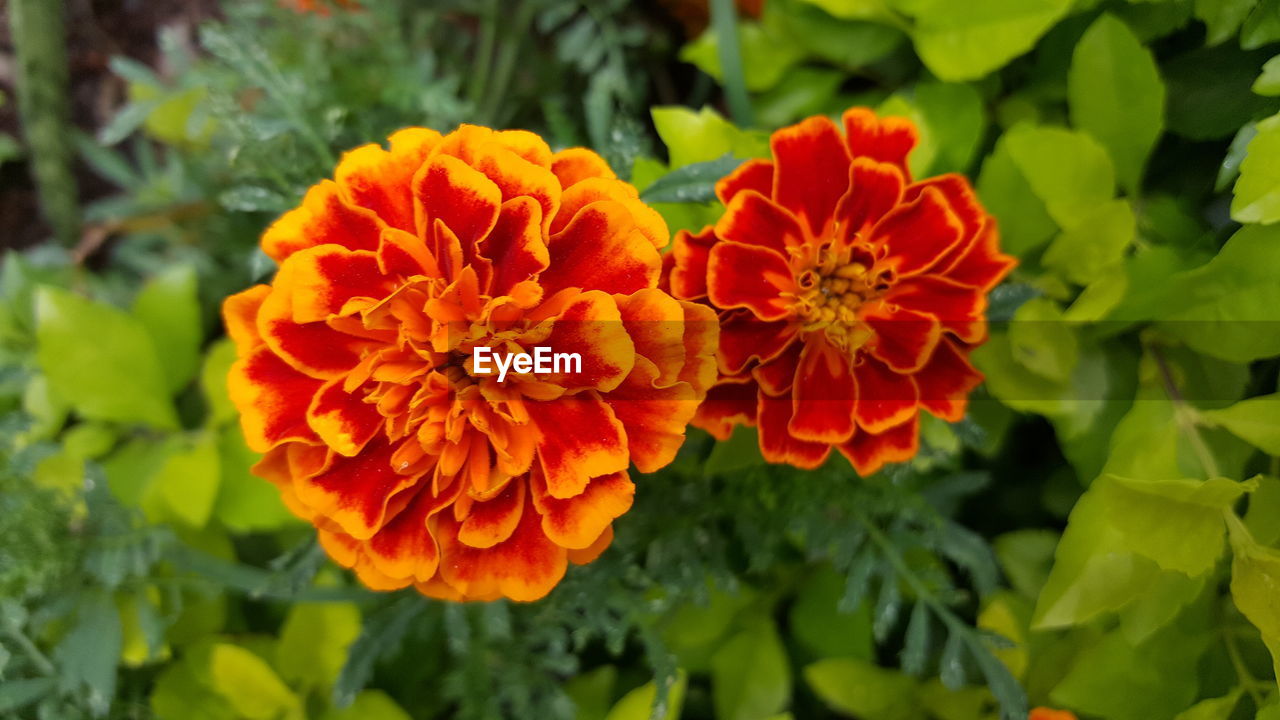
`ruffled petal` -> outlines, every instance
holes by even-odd
[[[378,413],[376,404],[367,400],[360,394],[347,393],[343,388],[344,378],[339,377],[328,381],[316,392],[306,412],[306,421],[315,433],[331,448],[339,454],[349,457],[358,454],[383,426],[384,418]]]
[[[916,371],[925,364],[941,338],[941,323],[935,316],[882,303],[878,303],[863,312],[862,319],[876,334],[868,345],[872,355],[897,371],[907,373]]]
[[[279,358],[266,347],[261,347],[233,363],[228,378],[228,393],[234,405],[240,410],[241,424],[247,444],[253,451],[262,453],[288,441],[319,442],[319,438],[306,423],[306,410],[322,383],[297,371]]]
[[[719,355],[721,372],[731,375],[740,373],[753,362],[768,363],[776,358],[789,347],[798,335],[799,328],[796,323],[784,321],[770,322],[762,321],[749,311],[739,310],[726,313],[722,322]]]
[[[344,154],[335,171],[335,179],[350,201],[354,204],[371,210],[391,227],[410,232],[415,230],[413,200],[410,188],[411,180],[441,136],[437,131],[421,128],[410,128],[399,132],[390,137],[391,150],[387,151],[377,144],[366,145]]]
[[[898,206],[878,222],[871,231],[872,242],[885,248],[885,265],[892,268],[901,276],[923,273],[933,267],[955,246],[961,242],[964,228],[959,218],[950,208],[941,192],[934,188],[925,188],[916,201]]]
[[[507,295],[516,284],[535,277],[549,266],[550,258],[542,230],[542,220],[541,207],[532,197],[517,197],[503,203],[497,223],[494,229],[480,246],[480,254],[492,261],[494,270],[490,293],[494,296]]]
[[[803,345],[792,391],[792,415],[787,427],[788,432],[797,439],[823,443],[836,443],[848,440],[855,431],[854,409],[857,398],[857,388],[848,355],[826,341],[825,336],[820,334],[807,340]]]
[[[569,287],[626,294],[642,289],[656,286],[661,260],[658,250],[637,228],[629,211],[618,202],[602,200],[583,207],[562,231],[552,236],[549,244],[550,267],[540,275],[540,281],[550,293]]]
[[[889,428],[903,423],[916,414],[919,391],[912,375],[897,373],[872,357],[864,356],[854,370],[858,391],[858,399],[855,412],[858,427],[871,434],[884,432]]]
[[[630,463],[625,430],[607,404],[593,390],[545,402],[528,402],[527,409],[530,419],[538,430],[538,460],[551,496],[559,498],[571,497],[582,492],[591,478],[625,470]]]
[[[752,369],[751,374],[758,384],[762,393],[775,397],[790,394],[794,385],[799,366],[801,353],[805,345],[802,341],[789,344],[786,349],[775,358]]]
[[[288,278],[291,289],[292,318],[297,324],[322,321],[339,312],[349,300],[359,297],[369,298],[375,302],[389,293],[394,287],[382,273],[379,266],[377,253],[368,251],[351,251],[341,246],[331,244],[318,246],[295,252],[282,263],[281,275]]]
[[[727,206],[740,191],[753,190],[767,197],[772,196],[774,166],[772,161],[764,159],[755,158],[742,163],[739,167],[716,183],[715,190],[718,199]]]
[[[471,547],[458,540],[458,523],[446,512],[438,516],[437,538],[441,549],[440,577],[457,595],[458,599],[487,600],[502,596],[521,602],[530,602],[544,597],[562,578],[567,568],[567,554],[565,549],[550,540],[542,528],[541,517],[532,504],[532,493],[526,493],[525,504],[516,528],[507,540],[485,549]]]
[[[804,233],[795,217],[787,210],[768,199],[763,195],[752,190],[737,193],[715,226],[715,235],[724,240],[769,248],[783,257],[788,257],[790,248],[796,247],[805,242]]]
[[[598,154],[586,148],[575,147],[565,149],[553,155],[551,169],[559,180],[562,187],[566,190],[581,181],[590,178],[612,178],[617,177],[605,160]]]
[[[999,251],[998,234],[994,219],[988,219],[969,248],[955,262],[945,274],[952,280],[981,289],[984,293],[988,292],[1009,274],[1017,264],[1016,259]]]
[[[754,426],[756,423],[758,386],[749,376],[723,378],[708,390],[706,397],[699,406],[691,424],[706,431],[719,440],[728,440],[734,427],[740,425]]]
[[[279,263],[293,253],[305,248],[327,244],[337,244],[352,250],[376,250],[385,223],[371,210],[351,205],[344,200],[337,184],[327,180],[310,188],[299,207],[284,214],[264,232],[261,242],[262,251]]]
[[[480,548],[488,548],[508,539],[516,529],[525,508],[526,483],[518,479],[508,482],[501,492],[491,499],[472,504],[469,513],[458,529],[457,536],[459,542],[471,547]]]
[[[565,548],[580,550],[588,548],[609,528],[613,520],[626,513],[632,505],[635,487],[625,472],[614,473],[592,479],[582,493],[571,498],[559,499],[550,495],[540,474],[535,472],[531,478],[531,489],[534,506],[541,515],[542,530],[551,541]]]
[[[841,223],[843,238],[846,242],[852,242],[855,236],[865,233],[902,201],[905,181],[901,170],[894,164],[881,162],[865,157],[855,157],[850,167],[849,190],[840,200],[835,212],[837,218]]]
[[[757,416],[759,427],[759,445],[762,456],[769,462],[790,464],[803,469],[812,469],[824,464],[830,452],[831,444],[807,441],[794,437],[789,431],[793,405],[791,396],[773,397],[759,392]]]
[[[413,181],[412,189],[416,206],[416,228],[419,235],[425,237],[435,221],[441,221],[459,240],[463,248],[472,248],[493,229],[498,217],[502,194],[497,185],[482,173],[454,156],[437,153],[419,170]],[[438,260],[443,254],[437,250],[434,253]]]
[[[636,347],[623,322],[621,313],[614,298],[599,291],[589,291],[578,296],[556,317],[546,341],[530,348],[531,353],[538,347],[545,347],[553,353],[578,354],[581,360],[580,371],[576,366],[566,372],[542,374],[537,377],[542,381],[568,388],[590,388],[608,392],[617,387],[632,369],[636,356]]]
[[[230,296],[224,300],[221,311],[227,333],[236,346],[238,354],[243,355],[255,348],[263,341],[258,331],[256,318],[263,301],[271,292],[270,285],[256,285],[245,290]]]
[[[298,475],[294,479],[294,488],[300,500],[341,527],[344,532],[359,540],[369,539],[389,520],[388,509],[395,495],[417,485],[420,475],[402,475],[395,471],[390,460],[396,448],[383,438],[369,444],[362,453],[350,458],[339,458],[325,471],[313,476]]]
[[[888,463],[903,462],[914,457],[919,448],[918,425],[918,415],[913,415],[909,421],[878,434],[867,432],[857,432],[851,440],[838,446],[839,451],[849,460],[859,475],[866,477],[873,474]]]
[[[850,156],[835,124],[825,116],[816,116],[775,132],[771,137],[770,143],[775,162],[772,193],[773,200],[795,213],[814,236],[821,236],[833,218],[836,205],[848,188],[845,180],[849,175]]]
[[[670,242],[670,234],[665,221],[659,213],[647,204],[641,201],[635,187],[621,180],[605,178],[586,178],[564,192],[562,205],[550,224],[550,233],[555,234],[566,228],[583,208],[600,201],[612,201],[625,207],[635,224],[636,229],[657,248],[665,247]]]
[[[778,321],[792,314],[791,303],[797,288],[792,272],[786,260],[776,252],[763,247],[729,242],[720,242],[711,248],[708,265],[708,296],[712,303],[721,309],[748,308],[761,320]]]
[[[943,340],[935,350],[928,363],[913,377],[919,388],[919,405],[941,419],[953,422],[959,421],[964,417],[969,393],[983,381],[983,375],[970,364],[966,357],[951,340]]]
[[[698,393],[687,383],[661,384],[657,366],[644,357],[637,357],[634,369],[617,389],[605,396],[605,400],[622,426],[626,428],[627,451],[632,462],[640,472],[654,472],[670,463],[683,443],[685,428],[696,412],[699,400]]]
[[[674,263],[666,274],[669,280],[671,293],[676,297],[687,300],[695,300],[705,297],[707,293],[707,268],[711,249],[718,240],[712,227],[708,226],[697,234],[682,230],[677,233],[671,252],[665,257]]]
[[[910,177],[907,161],[909,153],[918,144],[918,133],[913,123],[908,118],[894,117],[878,118],[873,110],[858,107],[847,110],[842,117],[849,152],[852,157],[865,157],[896,165],[906,178]]]

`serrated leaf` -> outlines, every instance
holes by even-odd
[[[1152,54],[1123,22],[1108,14],[1103,14],[1089,27],[1075,48],[1068,78],[1070,112],[1074,126],[1089,133],[1103,144],[1111,155],[1120,183],[1133,194],[1137,191],[1148,156],[1163,128],[1165,89]]]
[[[1259,0],[1194,0],[1194,16],[1205,23],[1207,30],[1206,44],[1215,45],[1231,39]]]
[[[705,107],[698,111],[683,107],[652,107],[651,114],[657,132],[667,148],[671,168],[676,169],[693,163],[709,161],[729,155],[745,158],[767,157],[769,153],[768,136],[761,133],[739,129],[711,108]]]
[[[1226,408],[1201,411],[1200,416],[1209,422],[1224,428],[1270,455],[1280,455],[1280,393],[1246,399]]]
[[[1010,155],[1038,198],[1042,200],[1048,213],[1061,228],[1071,228],[1084,220],[1099,206],[1112,198],[1115,190],[1115,170],[1106,149],[1089,135],[1060,128],[1020,125],[1005,133],[1001,140],[1007,144]]]
[[[1106,270],[1121,262],[1136,233],[1136,219],[1129,201],[1119,199],[1104,203],[1080,221],[1078,225],[1062,232],[1047,249],[1042,259],[1043,264],[1077,285],[1086,286],[1098,279]]]
[[[676,169],[657,179],[641,193],[641,199],[647,202],[700,203],[712,202],[716,199],[715,186],[718,181],[741,165],[744,160],[727,154],[719,159],[689,164]]]
[[[1229,720],[1243,693],[1242,689],[1237,689],[1225,696],[1203,700],[1176,715],[1174,720]]]
[[[998,68],[1031,49],[1042,34],[1067,12],[1071,4],[1068,0],[978,0],[966,3],[957,3],[950,0],[917,0],[909,4],[908,11],[916,18],[916,26],[912,33],[917,51],[928,68],[941,80],[950,81],[977,79]]]
[[[1250,141],[1240,168],[1240,176],[1236,182],[1231,209],[1231,217],[1238,222],[1267,224],[1280,221],[1280,114],[1257,123],[1257,135]]]
[[[67,690],[83,691],[89,707],[95,716],[105,715],[113,703],[116,687],[116,666],[120,657],[122,642],[122,629],[115,605],[107,594],[99,590],[85,594],[80,598],[72,627],[58,645],[55,655],[60,669],[62,687]]]
[[[1265,96],[1280,96],[1280,54],[1268,60],[1263,66],[1262,72],[1254,83],[1252,89],[1257,94]]]
[[[1232,514],[1227,516],[1233,555],[1231,582],[1231,594],[1237,608],[1259,631],[1272,656],[1276,673],[1280,677],[1280,551],[1259,545],[1242,522]]]
[[[37,291],[36,304],[38,359],[54,390],[69,401],[80,414],[91,419],[148,424],[161,429],[171,429],[177,427],[177,419],[170,401],[166,376],[152,339],[141,322],[116,308],[86,300],[64,290],[44,287]]]
[[[901,653],[901,667],[904,672],[913,675],[918,675],[923,672],[929,651],[931,630],[930,626],[931,620],[927,604],[918,600],[913,609],[907,627],[903,649]]]

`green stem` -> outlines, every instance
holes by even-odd
[[[516,61],[524,38],[527,34],[534,17],[535,4],[526,0],[520,3],[515,13],[515,18],[511,27],[511,34],[501,46],[493,74],[495,81],[490,87],[482,109],[482,117],[489,123],[498,123],[498,110],[509,89],[515,73]]]
[[[5,617],[4,624],[6,632],[29,657],[41,673],[47,676],[54,676],[58,670],[45,654],[9,619]]]
[[[741,51],[737,29],[737,15],[733,0],[710,0],[711,20],[711,29],[715,33],[727,103],[732,117],[740,127],[749,127],[753,125],[752,109],[746,87],[743,69]]]
[[[1211,450],[1205,442],[1197,427],[1195,410],[1188,404],[1177,386],[1170,368],[1160,349],[1150,345],[1149,350],[1158,368],[1165,391],[1174,406],[1174,416],[1180,430],[1189,442],[1207,476],[1212,478],[1221,476],[1219,468]]]
[[[488,122],[488,118],[480,114],[482,105],[487,104],[485,92],[492,74],[492,67],[496,42],[499,10],[498,0],[490,0],[485,5],[481,19],[482,24],[480,42],[477,48],[471,73],[471,81],[468,88],[468,99],[481,122]]]

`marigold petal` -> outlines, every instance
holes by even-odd
[[[853,157],[866,157],[898,166],[905,178],[910,178],[907,160],[910,153],[918,143],[918,133],[913,123],[907,118],[893,116],[880,118],[870,108],[856,107],[846,111],[842,116],[849,153]]]
[[[392,153],[376,144],[369,144],[344,153],[335,171],[335,179],[352,204],[371,210],[390,226],[406,231],[414,231],[414,212],[410,181],[425,159],[425,153],[413,152]]]
[[[326,380],[344,374],[358,364],[361,350],[370,341],[338,332],[323,322],[299,324],[293,320],[291,285],[277,283],[276,287],[264,300],[258,312],[257,328],[265,344],[291,366],[310,376]]]
[[[951,340],[944,339],[935,350],[929,361],[914,377],[920,393],[920,406],[942,419],[952,422],[960,421],[964,416],[970,392],[982,382],[984,376],[971,365],[966,357]]]
[[[804,232],[795,216],[790,212],[754,190],[746,190],[736,194],[715,226],[715,235],[724,240],[770,248],[785,258],[790,248],[801,245],[805,240]]]
[[[501,492],[491,499],[473,504],[466,518],[458,528],[457,535],[459,542],[474,548],[488,548],[508,539],[516,529],[525,506],[526,483],[522,480],[512,480],[505,485]]]
[[[584,565],[595,561],[611,544],[614,537],[613,526],[609,525],[601,532],[598,538],[585,548],[579,549],[568,549],[567,553],[568,561],[576,565]]]
[[[503,203],[495,228],[481,244],[479,250],[480,254],[492,261],[494,270],[490,293],[495,296],[507,295],[516,284],[535,277],[549,266],[550,258],[542,230],[542,210],[538,202],[532,197],[517,197]]]
[[[749,311],[736,310],[725,313],[721,322],[721,335],[718,359],[721,372],[730,375],[738,374],[754,363],[768,363],[778,357],[798,337],[799,327],[796,323],[784,321],[770,322],[762,321]]]
[[[680,301],[655,288],[638,291],[629,295],[619,295],[615,297],[624,327],[634,345],[636,356],[652,361],[659,374],[653,380],[656,385],[665,386],[677,381],[685,363],[686,351],[684,343],[685,327],[685,310]]]
[[[723,309],[748,308],[761,320],[776,321],[788,317],[792,312],[787,295],[794,295],[797,289],[794,277],[785,259],[776,252],[763,247],[730,242],[721,242],[712,247],[708,262],[708,297],[714,305]]]
[[[720,335],[720,327],[717,314],[711,307],[702,304],[684,301],[680,301],[684,314],[684,332],[683,343],[685,350],[685,359],[678,380],[689,383],[701,396],[715,382],[717,371],[716,353]]]
[[[863,313],[862,319],[874,331],[875,336],[868,346],[872,355],[898,372],[914,372],[925,364],[941,338],[941,325],[936,316],[878,302]]]
[[[420,237],[414,234],[393,228],[386,228],[383,233],[377,253],[378,268],[383,275],[399,277],[405,279],[417,276],[440,277],[441,271],[435,259]]]
[[[491,179],[454,156],[437,153],[423,165],[414,178],[412,190],[416,204],[416,226],[419,236],[425,236],[435,221],[441,221],[459,240],[464,247],[472,247],[492,230],[497,220],[501,202],[501,191]],[[435,254],[438,261],[442,254],[438,250]]]
[[[616,201],[603,200],[592,203],[580,210],[563,230],[551,237],[549,245],[550,265],[540,276],[540,282],[550,292],[572,287],[626,294],[642,289],[656,286],[661,259],[656,248],[636,227],[630,212]]]
[[[626,431],[627,450],[631,461],[642,472],[654,472],[670,463],[683,443],[685,428],[697,410],[700,395],[687,383],[661,384],[658,367],[646,358],[638,356],[633,370],[624,382],[604,398]]]
[[[551,169],[559,180],[562,187],[566,190],[585,179],[598,177],[611,179],[617,177],[608,164],[600,155],[586,148],[578,147],[572,147],[553,154]]]
[[[547,143],[535,133],[525,130],[514,129],[498,131],[492,134],[493,141],[513,152],[525,160],[537,166],[550,169],[553,162],[553,154]]]
[[[691,424],[706,431],[719,440],[727,440],[731,435],[734,427],[741,425],[752,426],[756,425],[758,385],[748,376],[723,378],[710,388],[705,399],[699,406]]]
[[[827,116],[814,116],[794,125],[779,130],[771,136],[770,143],[775,163],[772,193],[773,200],[795,213],[807,226],[813,236],[821,236],[832,220],[837,203],[847,190],[847,185],[844,181],[849,175],[850,156],[837,126]]]
[[[994,219],[989,218],[971,245],[945,273],[948,278],[980,289],[987,293],[1009,274],[1017,264],[1017,259],[1000,252],[997,229]]]
[[[562,200],[562,191],[558,180],[547,167],[536,164],[498,143],[490,143],[476,149],[470,165],[488,177],[501,190],[501,201],[507,201],[519,197],[529,197],[537,201],[541,210],[541,227],[544,233],[550,226],[551,220],[559,211]]]
[[[848,440],[855,431],[854,413],[857,389],[848,355],[826,341],[825,336],[819,334],[803,343],[791,396],[792,414],[786,430],[797,439],[823,443],[836,443]]]
[[[718,198],[726,207],[738,193],[747,190],[754,190],[767,198],[772,196],[774,165],[772,161],[765,159],[755,158],[748,160],[716,183],[715,191]]]
[[[610,408],[595,391],[587,391],[546,402],[527,402],[527,411],[538,432],[537,448],[539,465],[546,479],[549,493],[556,498],[572,497],[582,492],[591,478],[625,470],[630,463],[625,430]]]
[[[850,166],[849,189],[841,198],[835,211],[836,217],[841,223],[845,241],[851,243],[855,236],[864,233],[902,201],[905,181],[902,172],[896,165],[881,162],[865,157],[856,157]]]
[[[625,207],[640,233],[657,248],[665,247],[669,243],[670,235],[665,221],[659,212],[640,200],[636,188],[623,180],[607,178],[586,178],[565,191],[558,214],[553,217],[550,224],[550,233],[555,234],[566,228],[583,208],[600,201],[613,201]]]
[[[847,442],[837,446],[839,450],[850,462],[858,473],[864,477],[870,476],[888,463],[903,462],[914,457],[919,448],[918,425],[918,415],[913,415],[908,421],[890,428],[882,433],[858,432]]]
[[[462,597],[471,600],[486,600],[501,596],[523,603],[543,598],[562,578],[567,568],[567,554],[565,549],[551,541],[542,529],[540,516],[532,505],[531,493],[526,493],[526,504],[516,528],[508,539],[490,548],[474,548],[461,543],[457,537],[458,523],[447,513],[441,513],[436,534],[441,548],[440,578]]]
[[[284,214],[264,232],[261,242],[262,251],[279,263],[298,250],[325,244],[338,244],[353,250],[376,250],[384,224],[373,211],[348,204],[342,197],[339,186],[334,182],[326,180],[310,188],[299,207]]]
[[[228,393],[234,405],[240,410],[241,424],[247,444],[253,451],[263,453],[287,441],[319,442],[319,439],[306,423],[305,414],[312,397],[321,388],[321,382],[302,374],[280,359],[266,347],[261,347],[233,363],[228,379]]]
[[[329,244],[305,249],[294,253],[282,263],[281,275],[290,278],[292,317],[297,324],[322,321],[339,312],[348,301],[357,297],[380,298],[391,292],[392,286],[380,270],[377,253],[366,251],[351,251],[341,246]]]
[[[583,550],[593,545],[610,526],[613,520],[626,513],[633,503],[635,487],[625,471],[593,478],[581,494],[561,500],[550,495],[540,474],[535,472],[531,477],[531,489],[534,507],[541,516],[542,530],[551,541],[569,550]]]
[[[228,297],[224,301],[221,309],[225,327],[229,336],[235,344],[238,354],[243,355],[260,345],[262,340],[257,328],[257,315],[262,304],[271,291],[270,285],[256,285]]]
[[[917,200],[897,207],[878,222],[871,231],[872,242],[885,247],[886,255],[884,262],[901,276],[922,273],[935,266],[951,249],[963,240],[963,226],[956,214],[952,212],[943,195],[936,188],[925,188]]]
[[[806,441],[795,437],[788,431],[792,416],[793,405],[791,396],[771,397],[762,392],[758,395],[757,418],[759,425],[759,445],[762,456],[770,462],[791,464],[802,469],[811,469],[821,466],[829,456],[831,444]]]
[[[327,381],[315,394],[306,412],[307,423],[318,436],[331,448],[339,454],[349,457],[358,454],[383,426],[384,419],[378,412],[375,404],[365,399],[362,394],[354,394],[344,391],[343,386],[345,378],[339,377]]]
[[[670,269],[663,274],[669,279],[670,291],[675,297],[687,300],[695,300],[705,297],[707,293],[707,268],[710,250],[717,241],[713,226],[708,226],[696,234],[685,230],[679,231],[675,238],[672,251],[664,258],[672,263]]]
[[[538,375],[540,380],[568,388],[593,388],[607,392],[618,386],[631,370],[636,359],[636,346],[628,333],[616,300],[600,291],[589,291],[578,296],[556,317],[545,342],[537,344],[555,353],[579,354],[581,361],[581,370],[576,367],[563,372]]]
[[[429,519],[449,504],[457,494],[460,483],[455,483],[438,496],[424,483],[410,503],[366,542],[364,549],[373,565],[381,572],[390,577],[427,581],[437,572],[440,556],[438,545],[430,530]]]
[[[880,433],[905,422],[916,413],[919,391],[913,375],[898,373],[872,357],[864,356],[853,371],[857,382],[858,396],[855,414],[858,426],[864,431],[871,433]]]
[[[314,476],[294,476],[294,488],[300,500],[341,527],[343,531],[357,539],[364,540],[373,536],[395,513],[388,513],[393,497],[413,487],[418,483],[420,475],[401,475],[392,467],[391,458],[396,446],[380,438],[368,444],[363,452],[353,457],[336,459],[328,469]]]

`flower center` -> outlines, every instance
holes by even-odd
[[[875,271],[871,257],[856,257],[853,248],[837,248],[828,244],[819,250],[816,259],[796,277],[800,290],[795,299],[795,308],[804,332],[823,331],[833,345],[852,354],[873,336],[872,329],[858,318],[860,306],[877,298],[887,287],[883,273]]]

